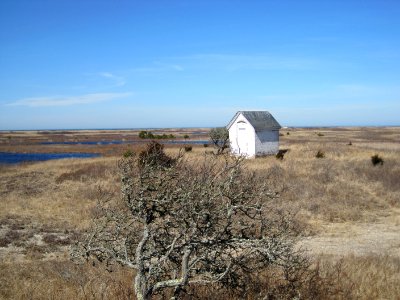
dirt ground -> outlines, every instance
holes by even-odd
[[[353,255],[357,256],[374,255],[384,255],[400,258],[400,210],[396,208],[393,212],[386,216],[378,217],[375,222],[361,223],[333,223],[321,224],[320,228],[321,232],[316,236],[306,237],[300,244],[314,254],[324,254],[336,256],[340,256]]]

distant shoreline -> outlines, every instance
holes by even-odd
[[[0,132],[44,132],[49,131],[53,132],[68,131],[131,131],[152,130],[156,131],[173,130],[199,130],[197,129],[209,130],[215,127],[158,127],[150,128],[144,127],[142,128],[84,128],[76,129],[78,128],[70,129],[72,128],[52,129],[1,129]],[[393,128],[400,127],[400,123],[399,125],[345,125],[323,126],[283,126],[282,129],[319,129],[342,128]],[[224,127],[222,126],[215,126],[218,127]]]
[[[36,131],[138,131],[145,130],[147,131],[152,130],[156,131],[157,130],[195,130],[202,129],[209,130],[215,127],[168,127],[148,128],[145,127],[141,128],[95,128],[67,129],[69,128],[61,129],[4,129],[0,130],[0,132],[4,132],[17,131],[17,132]]]

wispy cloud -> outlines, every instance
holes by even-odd
[[[104,78],[106,78],[112,80],[114,82],[114,86],[124,86],[126,83],[126,79],[120,76],[115,75],[109,72],[101,72],[97,74]]]
[[[312,70],[320,68],[325,62],[311,58],[303,57],[280,56],[265,54],[236,54],[214,53],[195,54],[161,58],[146,65],[132,68],[128,72],[132,74],[152,75],[170,72],[197,71],[212,71],[233,72],[245,70],[250,70],[254,71],[261,70],[287,70],[291,71],[300,70]],[[112,78],[112,73],[101,73],[103,77],[107,77]]]
[[[384,93],[388,91],[388,87],[383,87],[385,88],[370,85],[349,83],[350,84],[343,84],[337,85],[336,90],[338,93],[347,95],[357,97],[361,96],[362,97],[378,94],[379,95],[386,94]]]
[[[7,104],[7,106],[21,106],[36,107],[59,106],[66,106],[95,103],[113,100],[127,97],[133,94],[131,93],[92,93],[94,94],[89,94],[73,96],[62,96],[40,97],[26,98],[17,100],[13,102]]]
[[[249,70],[277,70],[281,69],[288,70],[294,70],[313,69],[320,65],[322,62],[310,58],[278,56],[265,54],[256,55],[238,54],[228,54],[218,53],[216,54],[198,54],[186,56],[171,58],[171,60],[176,60],[181,62],[181,65],[189,66],[195,68],[205,68],[222,69],[226,71]]]
[[[156,61],[145,67],[139,67],[131,69],[130,71],[134,73],[157,73],[171,71],[183,72],[185,69],[181,64],[175,63],[166,63],[162,62]]]
[[[177,71],[184,71],[184,68],[180,65],[174,64],[176,65],[170,65],[171,68]]]

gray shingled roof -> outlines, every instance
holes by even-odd
[[[261,131],[267,129],[273,129],[277,130],[281,128],[280,124],[279,124],[273,116],[267,111],[238,111],[232,119],[227,126],[227,128],[230,128],[238,116],[240,114],[244,114],[243,115],[250,123],[250,124],[254,127],[255,131]]]

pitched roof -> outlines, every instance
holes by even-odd
[[[227,126],[228,129],[232,126],[237,117],[241,114],[248,120],[250,124],[254,127],[255,131],[261,131],[267,129],[275,129],[277,130],[281,128],[280,124],[279,124],[273,116],[267,111],[238,111],[232,119]]]

